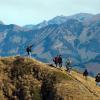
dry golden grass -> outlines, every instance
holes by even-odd
[[[54,68],[47,65],[34,59],[24,58],[20,57],[16,56],[18,57],[10,57],[0,58],[0,100],[43,100],[43,96],[45,95],[46,99],[44,100],[100,100],[100,88],[95,85],[95,81],[94,78],[88,77],[88,79],[86,81],[81,74],[74,71],[73,70],[71,74],[69,74],[63,69],[59,70],[61,69]],[[48,94],[49,92],[49,96]],[[42,93],[42,97],[41,95]]]

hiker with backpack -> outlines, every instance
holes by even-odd
[[[69,59],[68,58],[65,65],[68,72],[70,73],[72,68],[71,63],[73,62]]]
[[[60,54],[58,58],[58,62],[60,69],[62,66],[62,58]]]
[[[95,78],[96,84],[98,86],[100,86],[100,73],[98,73]]]
[[[57,68],[58,62],[58,54],[56,57],[54,57],[53,61],[55,64]]]
[[[29,45],[31,46],[27,46],[26,50],[28,57],[32,58],[31,57],[31,54],[33,45]]]
[[[84,76],[87,81],[88,72],[86,68],[85,71],[83,73],[83,78]]]

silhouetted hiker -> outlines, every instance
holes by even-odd
[[[96,84],[98,86],[100,86],[100,74],[99,72],[95,78]]]
[[[72,68],[71,63],[72,63],[70,59],[69,58],[66,62],[66,68],[69,73],[70,73]]]
[[[62,66],[62,58],[60,54],[58,58],[58,62],[60,69]]]
[[[26,50],[26,51],[28,55],[28,57],[31,57],[31,54],[33,45],[31,45],[27,47]]]
[[[58,62],[58,56],[56,56],[56,58],[55,56],[53,60],[57,68]]]
[[[85,69],[84,73],[83,71],[83,75],[87,80],[88,73],[87,69]]]

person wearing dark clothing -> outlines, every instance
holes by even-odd
[[[56,58],[55,56],[53,60],[57,68],[58,62],[58,56],[56,56]]]
[[[85,69],[84,73],[83,71],[83,75],[87,80],[88,73],[87,69]]]
[[[60,69],[62,66],[62,58],[60,54],[58,58],[58,62]]]
[[[31,45],[27,47],[26,50],[26,51],[28,55],[28,57],[31,57],[31,54],[33,45]]]
[[[100,86],[100,73],[98,73],[95,78],[96,84],[98,86]]]

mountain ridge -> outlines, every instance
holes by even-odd
[[[47,21],[45,20],[42,22],[36,25],[27,25],[23,27],[28,29],[27,27],[29,27],[29,29],[33,29],[36,27],[42,26],[41,25],[42,23],[43,27],[42,28],[45,26],[52,24],[59,24],[57,25],[65,23],[67,20],[71,19],[75,19],[81,21],[82,21],[82,18],[79,17],[83,17],[83,20],[86,20],[87,18],[87,20],[93,17],[94,15],[93,14],[85,13],[77,13],[79,14],[75,14],[68,16],[60,15],[53,18]],[[45,23],[46,23],[46,24],[45,25]]]
[[[25,57],[17,56],[15,57],[10,57],[0,58],[0,98],[3,100],[12,100],[10,99],[19,100],[34,100],[32,99],[39,100],[67,100],[67,99],[71,100],[71,99],[75,100],[79,99],[80,100],[99,100],[100,96],[100,88],[95,85],[95,83],[94,78],[88,77],[88,79],[86,81],[81,74],[77,72],[73,71],[69,74],[63,68],[61,69],[52,67],[45,64],[34,59],[27,58]]]
[[[99,60],[100,50],[99,46],[100,44],[99,37],[100,39],[100,19],[99,14],[97,15],[93,15],[93,19],[92,17],[91,20],[87,20],[88,22],[75,19],[69,19],[65,22],[61,24],[52,24],[45,26],[41,27],[41,23],[37,25],[37,29],[36,27],[33,29],[24,29],[24,28],[13,24],[7,25],[4,24],[0,25],[0,55],[3,56],[8,56],[20,54],[21,55],[25,55],[25,49],[28,45],[33,44],[33,52],[32,56],[37,59],[42,61],[47,62],[53,63],[51,59],[58,54],[61,54],[63,58],[64,61],[63,62],[69,57],[71,57],[74,66],[75,64],[77,68],[83,68],[81,69],[88,68],[89,70],[93,67],[94,70],[96,68],[93,66],[99,66],[100,64]],[[96,70],[98,71],[95,71],[95,74],[100,71],[100,70]],[[38,30],[38,26],[42,28],[40,28]],[[45,24],[48,22],[44,22]],[[90,66],[92,67],[87,67]]]

